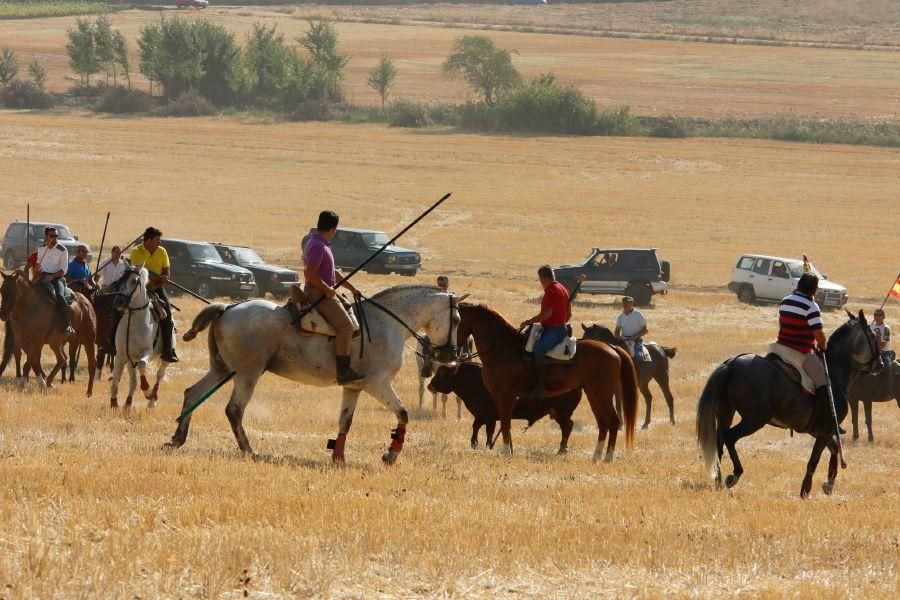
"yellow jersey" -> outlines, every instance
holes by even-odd
[[[131,250],[130,257],[131,266],[138,267],[143,266],[151,273],[155,275],[161,275],[164,268],[170,268],[170,262],[167,252],[164,247],[160,246],[151,253],[143,243]]]

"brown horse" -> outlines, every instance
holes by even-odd
[[[583,340],[579,342],[574,361],[562,363],[547,362],[547,379],[548,397],[554,397],[582,387],[588,399],[599,429],[598,439],[593,458],[595,462],[600,458],[603,441],[609,436],[605,459],[608,463],[613,459],[619,421],[613,402],[614,394],[621,381],[624,393],[624,411],[626,442],[628,447],[632,447],[637,411],[637,377],[633,362],[625,351],[600,342]],[[459,307],[461,320],[457,335],[460,344],[472,335],[484,368],[484,383],[497,401],[505,453],[512,453],[511,424],[513,407],[534,380],[533,362],[524,355],[525,336],[489,306],[461,303]]]
[[[35,372],[42,388],[48,387],[53,378],[65,365],[66,357],[63,347],[70,337],[62,332],[64,324],[57,313],[55,305],[50,297],[27,280],[19,270],[10,275],[2,274],[3,280],[0,290],[0,317],[11,320],[16,341],[26,357],[25,373],[29,368]],[[72,326],[76,331],[77,339],[86,349],[89,377],[87,395],[91,397],[95,372],[95,351],[96,319],[93,309],[87,299],[82,294],[75,294],[76,300],[71,306]],[[41,351],[44,345],[50,345],[58,362],[46,377],[40,364]]]
[[[115,293],[105,293],[92,286],[88,286],[84,280],[78,280],[69,284],[70,289],[74,292],[80,293],[88,299],[94,310],[96,318],[96,334],[95,343],[97,348],[96,353],[97,376],[100,377],[105,363],[112,369],[114,353],[114,341],[112,337],[113,318],[116,312],[114,305]],[[74,373],[78,360],[77,350],[80,344],[76,338],[72,338],[69,349],[70,381],[74,381]],[[62,374],[65,376],[65,369]]]

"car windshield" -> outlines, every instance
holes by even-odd
[[[215,248],[209,244],[188,244],[187,246],[189,255],[193,260],[197,260],[211,262],[222,262],[222,260]]]
[[[792,278],[799,278],[803,275],[804,271],[804,266],[802,261],[788,261],[787,264],[790,274]],[[823,278],[820,272],[812,265],[810,265],[810,272],[815,275],[821,279]]]
[[[365,233],[361,234],[364,240],[369,247],[382,246],[389,242],[390,238],[385,233],[379,232],[375,232],[371,233]]]
[[[264,262],[258,254],[253,250],[249,248],[230,248],[231,251],[235,258],[237,263],[241,265],[247,265],[264,264]]]
[[[33,240],[43,240],[44,236],[44,226],[32,225],[31,229],[30,238]],[[57,225],[56,227],[58,239],[72,239],[73,237],[70,230],[66,226]]]

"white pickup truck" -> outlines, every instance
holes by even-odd
[[[741,256],[732,272],[731,280],[728,286],[729,290],[737,294],[739,300],[746,303],[778,302],[797,288],[797,282],[804,272],[803,261],[795,259],[751,254]],[[846,288],[827,280],[815,267],[811,266],[811,272],[819,277],[819,287],[816,297],[817,303],[824,308],[839,308],[848,302],[848,292]]]

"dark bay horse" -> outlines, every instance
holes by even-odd
[[[70,339],[62,330],[64,324],[56,312],[56,308],[50,297],[26,279],[19,270],[10,275],[2,274],[3,280],[0,290],[0,317],[11,321],[16,342],[26,356],[25,374],[31,369],[37,376],[42,389],[50,386],[53,378],[65,365],[66,358],[63,345]],[[72,325],[80,342],[86,348],[89,376],[87,395],[91,397],[95,373],[94,341],[96,328],[96,319],[93,309],[87,299],[81,294],[75,294],[76,300],[70,307],[72,315]],[[47,377],[40,364],[41,351],[44,345],[49,345],[55,354],[57,362]]]
[[[872,402],[888,402],[894,399],[900,408],[900,377],[892,371],[891,367],[888,363],[881,373],[876,375],[860,375],[852,380],[849,391],[850,407],[854,441],[859,438],[858,418],[859,402],[863,403],[865,418],[868,434],[868,442],[874,442],[872,427]],[[887,379],[892,379],[891,393],[887,391]]]
[[[94,287],[89,286],[82,280],[71,282],[70,289],[85,296],[93,306],[96,318],[96,329],[95,344],[97,348],[96,353],[97,377],[101,377],[104,364],[112,368],[112,361],[115,354],[115,344],[112,338],[112,324],[116,310],[114,306],[115,293],[105,293]],[[69,359],[70,363],[70,382],[73,377],[78,358],[76,341],[74,349],[70,343]]]
[[[599,342],[585,340],[579,342],[574,361],[563,363],[547,362],[547,379],[548,397],[558,396],[581,387],[587,396],[599,430],[598,439],[593,458],[594,462],[600,458],[603,443],[608,433],[609,437],[605,461],[613,460],[619,421],[613,402],[614,393],[621,383],[624,391],[624,412],[626,445],[632,447],[637,409],[637,378],[632,361],[626,352]],[[461,303],[459,307],[461,320],[456,336],[460,346],[471,334],[484,368],[484,383],[496,401],[500,417],[504,453],[512,453],[511,424],[513,408],[534,379],[533,361],[524,357],[525,336],[493,309],[487,306]]]
[[[634,361],[638,378],[639,388],[646,404],[646,414],[642,429],[648,429],[651,419],[652,394],[649,388],[650,381],[655,380],[663,392],[669,411],[670,423],[674,425],[675,421],[674,410],[674,398],[669,385],[669,359],[674,358],[676,354],[676,348],[666,347],[654,342],[644,344],[651,358],[651,362],[641,361]],[[608,328],[595,324],[588,327],[582,324],[584,334],[583,339],[599,340],[608,344],[624,348],[624,340],[615,336]],[[617,392],[617,410],[621,412],[621,400]]]
[[[822,486],[826,495],[832,492],[837,473],[838,455],[834,420],[829,407],[823,406],[771,360],[751,354],[743,354],[728,360],[712,372],[698,402],[696,421],[696,432],[706,469],[720,486],[722,481],[720,461],[723,453],[723,446],[727,448],[735,471],[724,480],[729,489],[737,483],[743,472],[735,447],[738,440],[754,433],[768,424],[811,435],[815,440],[800,494],[804,499],[810,494],[813,476],[823,450],[827,447],[831,453],[827,480]],[[847,387],[853,373],[877,372],[882,364],[876,345],[874,336],[861,310],[857,318],[848,312],[849,320],[838,328],[828,339],[826,357],[833,393],[838,422],[844,419],[848,411]],[[740,415],[741,421],[732,427],[735,412]]]

